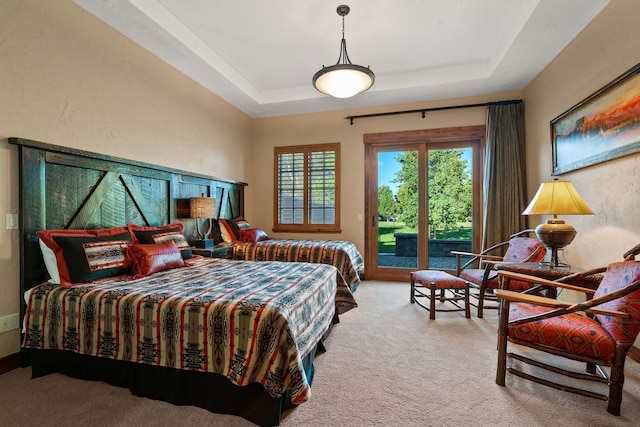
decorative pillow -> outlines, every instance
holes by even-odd
[[[240,216],[233,219],[227,219],[219,218],[219,222],[221,234],[223,239],[226,243],[240,242],[240,229],[248,229],[252,228],[250,224],[244,218]]]
[[[170,231],[168,232],[164,232],[152,235],[153,243],[162,243],[170,241],[174,243],[177,248],[180,252],[184,251],[188,251],[190,255],[187,258],[193,257],[189,244],[185,237],[182,233],[174,231]]]
[[[245,242],[257,242],[267,240],[269,240],[269,236],[261,229],[255,228],[251,228],[247,229],[240,229],[240,241]]]
[[[132,243],[128,240],[110,240],[106,241],[89,241],[82,244],[82,250],[84,253],[89,272],[97,272],[117,268],[121,270],[116,273],[119,275],[126,273],[126,258],[127,248]],[[78,249],[77,241],[71,243],[70,249]],[[59,243],[70,239],[64,237],[55,238]],[[100,277],[85,276],[90,282]],[[77,274],[73,269],[69,269],[72,277]],[[84,264],[79,263],[80,268],[84,268]],[[113,274],[109,274],[105,277],[113,276]],[[71,268],[71,263],[67,265]]]
[[[51,259],[47,268],[52,281],[58,279],[59,283],[65,286],[72,286],[79,283],[88,283],[99,279],[127,274],[127,246],[132,243],[127,227],[118,227],[116,228],[89,230],[46,230],[38,231],[37,234],[43,244],[54,253],[57,272],[52,267]],[[48,259],[51,254],[43,250],[43,258]]]
[[[233,243],[233,240],[229,233],[229,228],[228,228],[226,220],[222,218],[218,218],[218,223],[221,235],[223,242],[228,243]]]
[[[178,248],[172,239],[161,243],[151,244],[134,244],[131,249],[135,258],[134,277],[141,277],[150,275],[162,271],[185,266],[186,265]]]
[[[183,259],[189,259],[193,257],[188,241],[183,235],[184,225],[181,221],[161,226],[142,226],[134,224],[128,224],[129,229],[134,243],[149,244],[160,243],[169,240],[173,240],[180,251]]]
[[[57,262],[55,254],[52,249],[45,244],[42,239],[39,239],[39,243],[43,257],[44,262],[48,273],[50,277],[49,282],[55,284],[60,284],[60,277],[58,269]]]

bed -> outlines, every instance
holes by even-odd
[[[339,272],[338,280],[339,284],[336,299],[337,311],[341,313],[354,307],[353,294],[360,283],[360,274],[363,268],[363,259],[354,244],[350,242],[333,240],[329,241],[319,240],[268,240],[257,242],[240,242],[235,245],[234,258],[238,260],[255,261],[268,261],[301,262],[333,265]]]
[[[260,263],[201,258],[192,261],[190,266],[169,270],[134,280],[118,279],[71,287],[46,283],[31,289],[25,321],[26,332],[23,348],[37,350],[57,350],[133,363],[198,372],[217,374],[238,387],[259,382],[271,398],[280,398],[288,392],[292,404],[297,405],[307,400],[310,386],[302,359],[313,354],[316,345],[330,328],[335,311],[336,272],[334,268],[304,263]]]
[[[260,425],[278,425],[282,409],[304,402],[309,396],[315,354],[340,314],[356,306],[335,266],[297,262],[257,262],[191,257],[177,236],[187,239],[194,234],[195,225],[178,221],[189,216],[180,211],[190,196],[217,195],[219,216],[235,217],[243,212],[243,188],[245,184],[12,137],[9,142],[20,147],[21,292],[26,296],[20,310],[25,326],[22,354],[23,365],[32,364],[33,377],[59,372],[79,378],[96,379],[129,388],[133,394],[185,405],[195,405],[217,412],[238,415]],[[154,237],[174,233],[173,240],[145,244],[146,233]],[[71,255],[79,246],[84,253],[84,261],[76,263]],[[53,277],[52,263],[57,267],[59,285]],[[336,297],[340,286],[344,301]],[[53,257],[44,247],[52,249]]]
[[[261,261],[305,262],[326,264],[335,266],[340,273],[340,279],[354,292],[359,284],[364,268],[364,261],[358,249],[352,242],[340,240],[312,240],[272,239],[261,229],[253,228],[249,222],[241,216],[231,219],[219,218],[219,226],[223,241],[228,244],[234,244],[234,258],[240,260]]]

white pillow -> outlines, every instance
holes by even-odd
[[[230,235],[227,229],[227,228],[221,219],[220,220],[219,218],[218,223],[222,238],[225,243],[233,243],[233,240]]]
[[[45,265],[47,270],[50,277],[49,282],[56,284],[60,284],[60,277],[57,264],[56,257],[54,251],[50,248],[39,238],[39,242]]]

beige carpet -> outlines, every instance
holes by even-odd
[[[409,303],[408,284],[367,281],[363,283],[355,294],[361,307],[344,314],[327,342],[328,351],[316,359],[316,374],[310,400],[285,414],[281,425],[285,427],[310,426],[621,426],[640,425],[640,365],[631,359],[627,361],[626,380],[621,417],[606,413],[606,402],[562,392],[511,376],[507,376],[507,387],[499,387],[494,382],[496,358],[496,312],[489,311],[485,319],[465,319],[462,313],[438,313],[436,321],[429,321],[427,311]],[[248,421],[233,416],[213,414],[199,408],[175,406],[162,402],[131,396],[128,390],[96,382],[75,380],[56,374],[30,381],[30,369],[18,369],[0,376],[0,425],[5,426],[201,426],[251,426]]]

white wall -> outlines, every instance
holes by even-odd
[[[533,195],[540,183],[551,180],[551,152],[550,121],[637,64],[640,58],[640,2],[633,0],[613,0],[533,81],[524,91],[525,104],[529,194]],[[572,181],[580,194],[594,212],[593,216],[565,216],[565,221],[576,228],[577,236],[565,251],[566,258],[573,265],[585,268],[597,267],[621,259],[623,253],[640,242],[640,153],[631,156],[603,163],[561,175],[559,179]],[[532,217],[531,225],[546,221],[547,217]]]
[[[19,312],[19,231],[5,229],[5,214],[18,214],[18,148],[7,143],[7,137],[21,137],[76,148],[247,182],[251,182],[251,119],[164,63],[82,9],[69,0],[1,0],[0,5],[0,310],[0,317]],[[0,334],[0,357],[19,352],[19,334],[17,330]],[[250,208],[251,187],[247,187],[247,202]]]

